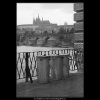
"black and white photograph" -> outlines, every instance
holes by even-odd
[[[74,3],[16,3],[16,13],[17,11],[16,20],[17,24],[16,25],[16,57],[16,98],[36,98],[44,98],[42,97],[51,98],[61,98],[65,97],[67,98],[71,98],[75,97],[82,98],[84,97],[84,3],[76,3],[72,2]]]

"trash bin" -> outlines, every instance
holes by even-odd
[[[49,79],[49,71],[50,73],[49,66],[49,57],[39,56],[37,58],[37,74],[38,82],[41,83],[48,83]]]
[[[70,66],[69,65],[69,55],[64,55],[63,58],[63,74],[64,78],[68,77],[69,75]]]
[[[59,80],[62,79],[63,75],[63,57],[61,56],[51,56],[50,59],[50,64],[51,74],[51,78],[55,80]]]

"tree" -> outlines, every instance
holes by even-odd
[[[65,37],[66,38],[65,41],[69,43],[73,43],[73,39],[74,35],[73,32],[74,34],[74,29],[70,29],[72,30],[67,29],[67,33]]]
[[[60,28],[59,32],[57,34],[57,38],[61,41],[63,41],[65,39],[66,31],[65,29],[61,28]]]
[[[74,28],[73,28],[69,31],[72,35],[74,32]]]

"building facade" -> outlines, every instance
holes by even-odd
[[[74,25],[74,31],[75,29],[74,38],[74,47],[77,48],[83,48],[84,42],[84,7],[83,3],[74,3],[74,10],[76,13],[74,15],[74,21],[76,21],[76,23]]]

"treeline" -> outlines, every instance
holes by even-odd
[[[74,41],[73,42],[74,38],[74,33],[73,35],[74,31],[74,28],[70,29],[71,30],[68,29],[66,30],[62,28],[61,27],[57,33],[54,31],[52,31],[52,33],[47,32],[49,31],[44,31],[43,33],[39,33],[39,34],[34,31],[30,31],[24,30],[20,31],[19,29],[19,32],[17,28],[17,34],[16,39],[17,37],[16,41],[17,39],[17,45],[24,45],[22,44],[27,45],[28,45],[28,40],[35,38],[37,38],[37,39],[41,37],[46,37],[47,39],[51,37],[55,37],[58,41],[63,42],[61,41],[68,43],[73,43]]]

